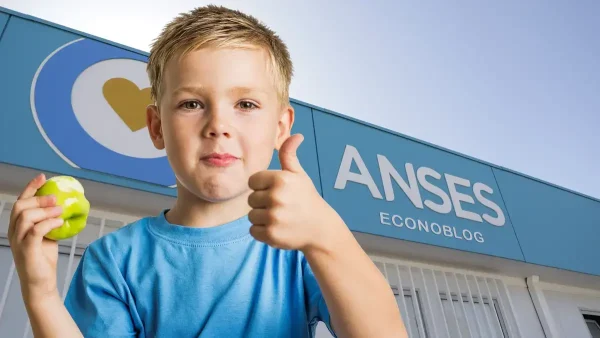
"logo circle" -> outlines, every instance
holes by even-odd
[[[149,86],[145,73],[146,56],[88,39],[78,39],[61,46],[48,56],[40,66],[35,74],[31,90],[31,106],[34,119],[42,135],[52,149],[71,166],[165,186],[174,186],[175,178],[164,151],[155,150],[145,127],[141,128],[139,116],[132,116],[126,105],[117,112],[114,108],[119,108],[117,99],[107,102],[111,97],[107,96],[105,84],[112,79],[120,79],[139,91]],[[129,103],[121,97],[121,105]],[[121,93],[118,88],[113,93]]]

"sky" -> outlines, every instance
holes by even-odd
[[[277,32],[287,44],[294,63],[295,73],[290,89],[291,97],[537,178],[600,199],[600,86],[600,0],[560,1],[445,1],[331,0],[277,1],[251,0],[229,1],[171,0],[151,5],[149,0],[110,0],[96,1],[64,0],[0,0],[1,6],[50,21],[115,42],[145,51],[166,23],[178,14],[199,6],[212,3],[238,9],[255,16]]]

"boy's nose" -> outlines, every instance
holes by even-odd
[[[230,132],[231,127],[226,118],[226,117],[222,116],[223,114],[215,112],[211,112],[209,115],[209,120],[207,124],[204,129],[204,136],[210,138],[220,137],[222,136],[227,137],[231,137],[231,130]]]
[[[210,137],[214,137],[221,136],[221,135],[226,137],[230,137],[230,135],[227,131],[223,132],[217,131],[211,131],[209,134]]]

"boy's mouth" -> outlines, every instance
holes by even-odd
[[[211,153],[201,158],[201,161],[213,166],[222,167],[230,166],[231,165],[239,159],[235,156],[228,153]]]

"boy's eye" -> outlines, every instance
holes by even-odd
[[[183,103],[182,107],[185,109],[192,110],[199,109],[201,108],[201,104],[197,101],[187,101]]]
[[[257,108],[257,106],[253,103],[249,101],[241,101],[240,104],[240,108],[244,110],[249,110]]]

